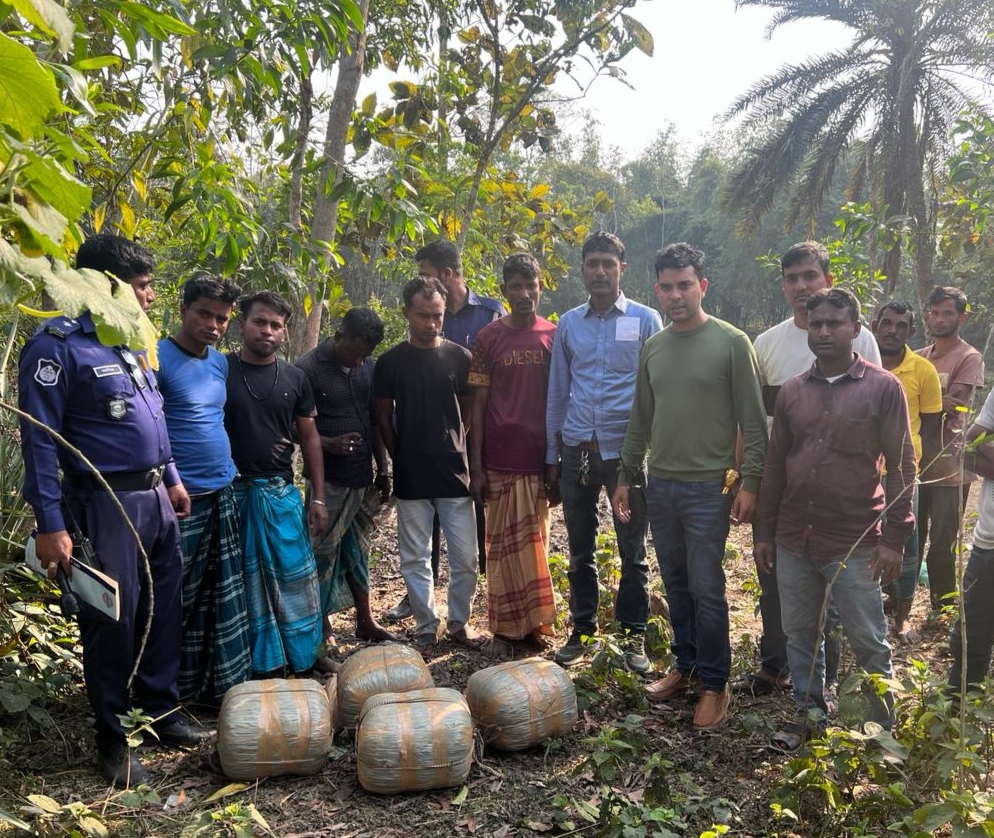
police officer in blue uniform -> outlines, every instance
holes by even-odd
[[[115,622],[84,604],[80,616],[85,683],[95,718],[98,769],[117,786],[147,782],[147,773],[127,745],[119,716],[136,707],[157,720],[153,726],[162,744],[195,745],[208,734],[179,717],[177,684],[181,623],[181,555],[177,515],[189,515],[190,502],[172,459],[161,397],[144,353],[101,344],[89,311],[74,319],[59,317],[46,322],[26,344],[19,361],[19,407],[61,434],[98,468],[136,529],[150,561],[151,584],[133,536],[111,498],[80,460],[38,427],[22,420],[21,429],[25,475],[24,496],[34,511],[38,528],[36,554],[52,579],[60,565],[68,576],[73,545],[69,532],[77,529],[93,543],[101,570],[119,583],[120,619]],[[119,236],[101,235],[88,239],[79,250],[76,267],[100,270],[130,284],[146,312],[155,298],[150,283],[155,260],[145,248]],[[128,681],[138,655],[153,596],[151,629],[130,691]]]
[[[503,303],[499,300],[481,296],[469,289],[463,276],[461,253],[453,242],[437,240],[422,246],[415,254],[419,274],[438,279],[447,290],[446,309],[443,322],[443,334],[445,338],[462,346],[472,352],[476,336],[483,327],[502,316],[504,312]],[[480,573],[486,573],[486,540],[484,506],[475,503],[476,513]],[[436,514],[433,524],[431,563],[436,586],[438,582],[440,559],[440,524]],[[387,615],[386,619],[393,622],[405,619],[413,614],[407,594]]]

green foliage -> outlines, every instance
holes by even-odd
[[[67,838],[107,838],[110,833],[102,817],[80,801],[65,804],[61,804],[49,796],[40,794],[32,794],[27,796],[29,805],[22,808],[24,813],[33,817],[34,825],[31,829],[34,835],[53,836],[67,836]]]
[[[228,805],[219,810],[202,813],[196,821],[185,827],[180,834],[180,838],[257,838],[261,835],[270,835],[274,834],[265,819],[252,803],[245,804],[236,802]]]
[[[959,144],[946,162],[949,174],[950,203],[946,205],[944,223],[940,235],[940,245],[945,250],[959,248],[969,253],[974,252],[983,244],[991,214],[994,210],[994,179],[991,174],[994,169],[994,116],[975,110],[969,112],[955,124],[953,134]]]
[[[881,262],[884,254],[889,251],[908,234],[908,218],[884,218],[882,213],[876,212],[871,204],[846,203],[839,210],[833,222],[837,235],[826,242],[830,259],[830,269],[835,285],[845,287],[852,291],[862,303],[872,310],[882,299],[887,277],[873,265]]]
[[[875,4],[804,2],[792,0],[738,0],[737,5],[773,9],[769,32],[797,20],[830,21],[845,27],[852,37],[847,46],[777,70],[740,95],[728,110],[729,117],[745,115],[744,123],[752,139],[724,187],[724,206],[738,215],[740,231],[754,230],[782,192],[790,195],[785,226],[813,221],[840,168],[848,170],[847,197],[870,201],[895,216],[908,216],[912,234],[907,244],[914,263],[920,298],[924,299],[932,282],[935,224],[935,184],[940,183],[942,155],[949,150],[949,135],[958,111],[975,102],[975,91],[962,78],[986,78],[994,61],[994,43],[988,34],[994,27],[994,10],[988,0],[958,0],[936,4],[907,0]],[[903,242],[898,241],[889,251],[884,265],[890,295],[899,279]]]
[[[82,664],[77,652],[78,630],[75,624],[62,618],[53,602],[51,585],[24,569],[12,569],[7,565],[3,578],[3,594],[0,600],[0,729],[4,734],[0,740],[11,746],[32,726],[47,727],[53,723],[46,707],[49,701],[74,689],[82,673]],[[0,761],[6,760],[5,749],[0,746]]]
[[[897,722],[892,733],[868,722],[865,731],[833,727],[787,764],[782,783],[775,793],[772,808],[776,819],[799,822],[806,830],[822,833],[875,834],[880,823],[896,834],[921,838],[951,824],[954,835],[991,836],[992,799],[985,785],[994,734],[994,712],[990,709],[986,694],[975,693],[957,709],[941,684],[932,679],[924,662],[912,660],[909,676],[901,683],[873,679],[863,684],[879,692],[887,686],[896,698],[895,710]]]

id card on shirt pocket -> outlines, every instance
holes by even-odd
[[[618,342],[624,342],[639,341],[640,337],[640,320],[635,317],[619,317],[616,323],[616,331],[615,340]]]

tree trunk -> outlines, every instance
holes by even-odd
[[[302,175],[313,112],[313,90],[311,74],[301,79],[300,118],[297,135],[297,140],[291,166],[291,176],[289,192],[289,223],[298,231],[301,227],[302,183]]]
[[[358,0],[363,22],[363,30],[354,34],[348,48],[343,47],[339,63],[339,71],[329,112],[323,152],[324,161],[316,189],[310,239],[315,252],[330,256],[337,230],[338,202],[327,197],[343,177],[346,140],[363,72],[366,37],[365,31],[369,10],[369,0]],[[322,317],[326,306],[326,277],[312,279],[308,284],[311,306],[309,313],[298,317],[293,344],[294,354],[300,355],[314,348],[319,341]]]

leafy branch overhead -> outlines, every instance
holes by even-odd
[[[753,86],[729,107],[727,118],[740,118],[752,138],[724,188],[723,208],[738,214],[740,233],[753,232],[781,192],[790,196],[786,225],[811,225],[839,170],[847,170],[849,200],[870,200],[893,218],[908,216],[911,233],[888,249],[882,265],[888,295],[898,283],[903,248],[913,257],[918,290],[923,300],[931,286],[938,199],[942,180],[942,166],[959,113],[975,102],[994,74],[994,6],[987,0],[948,0],[939,3],[905,0],[883,3],[854,3],[788,0],[738,0],[737,7],[761,7],[773,10],[768,36],[785,24],[805,20],[826,20],[844,26],[851,34],[850,46],[783,67]]]
[[[393,103],[376,111],[376,97],[366,98],[357,119],[353,140],[358,153],[367,151],[374,140],[418,159],[435,154],[443,171],[449,161],[464,157],[472,161],[471,170],[452,192],[452,200],[438,206],[439,224],[462,244],[469,233],[484,180],[495,154],[508,152],[515,143],[526,149],[536,145],[548,152],[558,131],[553,105],[564,97],[559,80],[570,80],[580,95],[603,73],[623,78],[618,63],[634,48],[651,56],[654,45],[649,31],[628,13],[631,2],[570,3],[530,0],[507,6],[476,0],[466,6],[448,10],[438,22],[438,58],[420,83],[397,81],[392,84]]]

